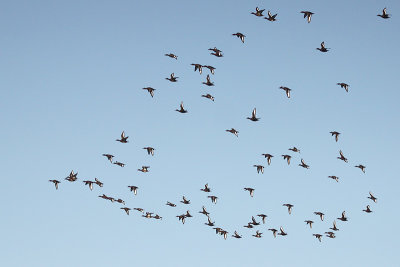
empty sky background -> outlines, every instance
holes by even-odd
[[[2,1],[0,11],[0,104],[1,220],[0,265],[7,266],[285,266],[398,266],[398,196],[400,184],[397,171],[400,127],[399,113],[400,1],[204,1]],[[163,216],[163,220],[145,219],[136,210],[128,217],[118,204],[97,197],[103,193],[124,199],[129,208],[140,207]],[[321,244],[312,234],[328,231],[334,221],[345,209],[349,222],[339,222],[336,240],[323,237]],[[227,240],[205,225],[206,217],[198,213],[204,204],[216,225],[230,232]],[[203,86],[208,71],[194,72],[191,63],[216,66],[215,75],[210,75],[215,87]],[[257,213],[268,214],[267,223],[250,230],[242,227]],[[278,15],[275,23],[250,14],[257,6]],[[96,177],[104,182],[104,187],[91,190],[81,182]],[[212,204],[206,193],[199,190],[208,182],[213,194],[219,197],[217,204]],[[102,153],[109,153],[126,165],[123,169],[109,163]],[[274,239],[269,229],[282,227],[288,232],[287,236]],[[195,215],[183,225],[175,216],[187,211]],[[215,46],[222,50],[225,57],[219,58],[210,55],[207,49]],[[255,106],[261,119],[258,123],[246,120]],[[78,172],[78,182],[72,183],[64,180],[71,170]],[[123,129],[129,137],[127,145],[115,141]],[[309,25],[300,12],[307,9],[315,13]],[[376,16],[385,6],[392,18],[385,20]],[[188,110],[187,115],[174,111],[182,100]],[[316,51],[322,41],[331,49],[327,54]],[[266,165],[265,174],[258,174],[252,164]],[[289,100],[279,86],[292,87],[292,95]],[[177,84],[165,80],[173,71],[179,78]],[[142,88],[148,86],[156,88],[154,99]],[[287,153],[293,156],[290,167],[280,156]],[[136,197],[128,190],[128,184],[140,187]],[[145,145],[156,149],[154,158],[146,154]],[[336,159],[341,148],[350,163]],[[313,211],[323,211],[327,217],[322,223]],[[232,34],[237,32],[247,35],[244,44]],[[338,143],[328,133],[334,130],[341,132]],[[261,153],[274,154],[270,167]],[[366,198],[371,190],[379,200],[376,204]],[[350,84],[349,93],[337,85],[338,81]],[[215,103],[200,96],[207,92],[215,96]],[[224,131],[233,127],[239,131],[239,138]],[[298,166],[302,157],[311,167],[307,170]],[[149,173],[137,172],[142,165],[151,165]],[[242,187],[255,187],[253,199]],[[239,240],[229,237],[236,230],[244,237]],[[295,204],[290,216],[283,203]],[[301,149],[301,155],[287,150],[293,145]],[[307,218],[315,221],[312,231],[304,222]],[[260,240],[252,237],[256,229],[264,233]],[[61,180],[58,191],[48,179]],[[183,195],[192,201],[190,205],[179,203]],[[353,166],[359,164],[367,166],[365,174]],[[339,183],[327,178],[330,174],[340,176]],[[178,61],[165,56],[170,52],[178,55]],[[368,203],[374,213],[362,213]],[[165,206],[166,201],[177,203],[175,208]]]

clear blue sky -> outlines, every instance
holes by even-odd
[[[398,266],[398,196],[400,184],[397,172],[400,128],[399,124],[400,1],[377,1],[193,1],[3,1],[0,10],[0,67],[1,181],[0,194],[1,218],[0,266],[205,266],[394,266]],[[102,193],[124,199],[128,208],[140,207],[163,216],[161,221],[144,219],[135,210],[129,217],[120,209],[121,205],[98,198]],[[236,230],[244,237],[240,240],[229,238],[225,240],[205,224],[206,216],[197,213],[205,205],[213,221],[231,234]],[[338,222],[337,239],[323,238],[320,244],[311,234],[326,232],[344,209],[349,217],[349,222]],[[210,75],[215,87],[203,86],[208,70],[199,75],[190,63],[216,66],[215,75]],[[279,14],[273,23],[251,15],[256,6]],[[257,213],[268,214],[267,223],[250,230],[243,227]],[[104,182],[104,187],[91,190],[81,182],[96,177]],[[214,194],[220,198],[215,206],[201,189],[208,182]],[[268,228],[282,226],[288,232],[287,236],[274,239]],[[123,169],[109,163],[102,153],[109,153],[126,165]],[[175,216],[187,211],[195,215],[182,225]],[[219,58],[210,55],[207,49],[215,46],[222,50],[225,57]],[[71,170],[79,173],[77,182],[70,183],[64,180]],[[309,25],[300,12],[307,9],[315,13]],[[124,129],[130,143],[124,144],[115,141]],[[376,16],[385,6],[392,18],[385,20]],[[280,154],[293,154],[292,164],[288,167]],[[331,49],[327,54],[316,51],[322,41]],[[259,122],[246,120],[255,106]],[[292,95],[289,100],[279,86],[292,87]],[[165,80],[173,71],[179,78],[177,84]],[[254,164],[266,165],[264,175],[257,174]],[[154,157],[149,156],[142,148],[148,146],[156,148]],[[336,159],[341,149],[350,162],[345,163]],[[148,86],[156,88],[154,99],[142,88]],[[128,191],[127,185],[139,186],[137,197]],[[339,82],[351,84],[348,93],[335,84]],[[244,44],[232,34],[237,32],[247,35]],[[338,143],[328,133],[334,130],[341,132]],[[261,153],[274,154],[270,167]],[[183,100],[188,114],[175,112]],[[369,190],[379,198],[376,204],[367,198]],[[322,211],[327,215],[322,223],[313,211]],[[59,190],[55,190],[49,179],[61,180]],[[215,96],[215,103],[200,96],[207,92]],[[239,131],[239,138],[224,131],[233,127]],[[298,166],[302,158],[310,165],[309,171]],[[307,218],[316,221],[311,231],[304,222]],[[255,187],[253,199],[242,187]],[[374,212],[368,215],[361,211],[368,203]],[[149,173],[137,172],[142,165],[151,166]],[[251,236],[257,229],[264,233],[260,240]],[[353,165],[363,164],[367,167],[365,175]],[[290,216],[283,203],[295,204]],[[293,145],[301,149],[301,155],[288,151]],[[183,195],[192,201],[190,205],[179,203]],[[328,175],[340,176],[340,183],[327,179]],[[178,61],[165,56],[170,52],[178,55]],[[174,209],[165,205],[167,200],[178,205]]]

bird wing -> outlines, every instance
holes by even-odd
[[[254,108],[252,112],[252,117],[255,118],[256,116],[256,108]]]

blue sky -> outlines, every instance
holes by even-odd
[[[400,3],[396,1],[321,1],[205,1],[5,1],[1,8],[0,85],[2,185],[0,189],[2,220],[1,264],[5,266],[197,266],[245,266],[258,264],[262,266],[394,266],[398,263],[397,200],[400,183],[397,177],[397,152],[400,148],[399,141],[399,23]],[[102,193],[124,199],[128,208],[140,207],[161,215],[162,221],[144,219],[137,211],[128,216],[120,209],[121,205],[98,198]],[[236,230],[244,237],[240,240],[229,238],[225,240],[205,224],[206,216],[197,213],[205,205],[213,221],[231,234]],[[349,218],[349,222],[338,222],[337,238],[318,241],[311,234],[326,232],[344,209]],[[194,73],[192,63],[215,66],[214,87],[203,86],[208,70]],[[251,230],[242,227],[257,213],[268,214],[267,223]],[[279,14],[273,23],[251,15],[256,6]],[[274,239],[268,228],[282,226],[288,232],[287,236]],[[91,190],[81,182],[98,177],[105,186]],[[206,193],[199,191],[208,182],[213,194],[219,197],[217,204],[212,204]],[[109,163],[102,153],[109,153],[126,165],[123,169]],[[187,210],[195,216],[182,225],[176,217]],[[77,182],[70,183],[64,180],[71,170],[79,173]],[[307,9],[315,13],[309,25],[300,12]],[[217,59],[207,49],[217,46],[225,56]],[[129,137],[127,145],[115,142],[123,130]],[[376,16],[385,6],[392,18],[384,20]],[[322,41],[331,49],[327,54],[316,51]],[[246,120],[255,106],[259,122]],[[286,98],[280,86],[292,87],[291,99]],[[175,111],[182,100],[189,113],[181,114]],[[253,164],[266,165],[264,175],[257,174]],[[173,71],[179,78],[177,84],[165,80]],[[149,156],[142,148],[148,146],[156,148],[154,157]],[[281,157],[282,153],[293,155],[290,167]],[[156,88],[154,99],[142,88],[148,86]],[[128,184],[140,187],[137,196],[128,191]],[[324,211],[326,219],[321,223],[313,211]],[[349,93],[337,86],[338,81],[350,84]],[[301,157],[311,166],[308,170],[298,167]],[[247,35],[244,44],[232,34],[237,32]],[[328,133],[334,130],[341,132],[338,143]],[[274,154],[270,167],[261,153]],[[289,215],[283,203],[294,203],[293,213]],[[367,198],[369,190],[379,198],[376,204]],[[59,190],[55,190],[49,179],[61,180]],[[200,96],[207,92],[215,96],[215,103]],[[233,127],[239,131],[239,138],[224,131]],[[338,160],[339,149],[349,160],[349,164]],[[304,222],[307,218],[316,221],[311,231]],[[151,166],[149,173],[137,172],[142,165]],[[179,203],[184,194],[191,202],[190,206]],[[252,199],[243,187],[256,188]],[[301,155],[288,151],[293,145],[301,149]],[[362,211],[368,203],[374,212],[368,215]],[[367,166],[365,174],[353,166],[359,164]],[[264,233],[260,240],[251,236],[257,230]],[[328,175],[340,176],[339,184],[329,179]],[[165,53],[176,53],[178,60],[165,57]],[[174,209],[164,204],[168,201],[178,204]]]

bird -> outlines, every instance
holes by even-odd
[[[177,82],[177,79],[180,77],[175,77],[175,74],[173,73],[171,73],[169,78],[165,78],[165,79],[170,81],[171,82]]]
[[[171,207],[176,207],[176,204],[172,203],[168,201],[167,201],[166,205],[170,206]]]
[[[155,156],[154,155],[154,151],[155,149],[151,147],[145,147],[142,149],[146,149],[148,154],[149,155]]]
[[[263,175],[264,171],[264,166],[260,165],[254,165],[252,166],[257,168],[257,173],[260,173],[260,171]]]
[[[347,163],[348,161],[346,157],[344,157],[343,153],[340,149],[339,154],[340,152],[340,157],[336,157],[341,160],[342,160]]]
[[[244,188],[245,191],[249,191],[251,197],[253,197],[254,193],[254,190],[256,189],[250,188]]]
[[[174,55],[176,54],[168,53],[170,54],[165,54],[165,56],[167,56],[171,58],[173,58],[177,60],[178,56]]]
[[[147,170],[151,167],[149,166],[142,166],[142,168],[137,170],[144,173],[149,172],[149,170]]]
[[[227,239],[227,236],[228,232],[224,230],[220,230],[220,234],[223,235],[225,240]]]
[[[264,223],[265,225],[265,220],[267,216],[268,215],[262,214],[257,214],[257,216],[262,218],[263,225]]]
[[[216,204],[217,202],[218,197],[214,196],[208,196],[206,197],[210,198],[213,203]]]
[[[251,235],[257,238],[261,238],[263,233],[261,233],[257,230],[255,234],[256,235]]]
[[[204,67],[200,64],[196,64],[192,63],[191,65],[195,67],[194,71],[197,71],[198,70],[201,75],[202,73],[202,67]]]
[[[254,108],[252,112],[252,113],[251,117],[248,117],[246,118],[252,121],[257,121],[261,118],[257,118],[256,115],[256,108]]]
[[[277,20],[276,19],[277,14],[272,15],[270,11],[268,11],[268,17],[263,18],[265,19],[272,22]]]
[[[304,18],[308,17],[307,18],[308,23],[312,22],[311,21],[311,18],[314,13],[309,11],[302,11],[299,13],[303,13],[304,14]]]
[[[147,90],[151,96],[152,97],[154,97],[154,91],[157,90],[151,87],[146,87],[141,89],[146,90]]]
[[[206,78],[206,82],[201,82],[204,84],[208,86],[214,86],[214,84],[215,83],[211,82],[209,74],[208,74]]]
[[[282,226],[280,228],[280,233],[277,234],[279,235],[286,236],[287,234],[284,230]]]
[[[309,165],[306,164],[302,158],[301,160],[301,164],[298,165],[304,168],[309,169]]]
[[[130,191],[134,193],[134,195],[137,195],[137,191],[138,187],[136,186],[129,186],[127,187],[131,190]]]
[[[313,236],[315,236],[319,241],[320,243],[321,241],[321,239],[322,235],[320,234],[313,234]]]
[[[336,237],[334,232],[326,232],[324,233],[328,235],[325,235],[330,238],[335,238]]]
[[[242,227],[250,228],[248,229],[253,228],[253,226],[251,222],[250,222],[246,225]]]
[[[88,185],[91,191],[93,188],[93,183],[95,182],[87,180],[82,182],[86,184],[84,185]]]
[[[238,39],[239,37],[242,42],[243,44],[244,42],[244,38],[247,37],[243,34],[239,32],[232,34],[233,35],[238,37]]]
[[[365,168],[367,168],[363,165],[360,164],[354,167],[361,169],[362,172],[365,173]]]
[[[99,186],[99,187],[103,187],[103,183],[99,180],[96,178],[95,179],[95,184]]]
[[[241,236],[236,232],[238,231],[234,231],[234,235],[231,236],[236,238],[238,239],[243,237]]]
[[[377,198],[370,192],[369,193],[370,196],[366,198],[372,199],[371,200],[376,203],[377,202]]]
[[[229,129],[231,130],[226,130],[226,131],[231,133],[235,135],[237,138],[238,136],[238,131],[233,128]]]
[[[286,160],[287,160],[288,165],[290,165],[291,156],[289,155],[280,155]]]
[[[208,183],[204,185],[204,188],[199,189],[204,192],[211,192],[211,190],[208,186]]]
[[[125,165],[125,164],[118,161],[116,161],[112,164],[115,164],[121,167],[124,167]]]
[[[210,226],[214,226],[215,222],[212,222],[210,218],[211,217],[206,217],[208,218],[208,222],[204,224]]]
[[[328,228],[334,231],[339,231],[339,230],[336,225],[336,221],[333,222],[333,227],[332,228]]]
[[[305,223],[310,226],[310,230],[312,228],[312,224],[315,223],[311,220],[307,220],[303,222],[307,222]]]
[[[367,213],[371,213],[373,211],[370,209],[370,205],[367,205],[365,210],[361,210]]]
[[[339,177],[335,176],[328,176],[328,178],[330,178],[336,181],[337,183],[339,181]]]
[[[178,218],[180,222],[181,220],[183,225],[185,222],[185,215],[179,215],[175,217],[179,217]]]
[[[296,152],[300,153],[300,149],[299,149],[295,147],[287,149],[294,152]]]
[[[340,86],[340,87],[345,89],[347,93],[348,91],[349,85],[345,83],[341,82],[342,83],[338,83],[336,84]]]
[[[279,88],[285,91],[288,98],[290,98],[290,91],[293,90],[287,87],[281,86]]]
[[[77,177],[78,173],[74,173],[73,169],[70,173],[65,179],[66,180],[70,182],[73,182],[77,180]]]
[[[190,200],[188,200],[184,197],[186,196],[181,197],[184,199],[181,201],[180,202],[184,204],[190,204]]]
[[[382,14],[378,14],[377,16],[379,16],[384,19],[386,19],[390,18],[391,15],[389,14],[387,14],[386,7],[382,10]]]
[[[60,182],[60,181],[53,179],[54,180],[50,180],[48,181],[54,183],[56,190],[58,190],[58,185]]]
[[[272,164],[271,163],[271,158],[274,156],[270,154],[260,154],[263,156],[266,158],[267,158],[268,165]]]
[[[157,214],[156,215],[152,217],[155,219],[161,219],[162,221],[162,217]]]
[[[218,49],[215,47],[213,48],[207,49],[214,52],[212,53],[210,54],[213,55],[217,57],[223,57],[222,51]]]
[[[262,13],[266,10],[264,9],[260,10],[257,6],[256,8],[256,12],[252,12],[250,13],[258,17],[262,17],[264,15]]]
[[[291,214],[292,210],[292,209],[294,205],[290,204],[284,204],[281,206],[286,206],[288,209],[288,213]]]
[[[208,94],[204,95],[201,95],[201,96],[211,100],[214,101],[214,97],[212,95]]]
[[[342,221],[348,221],[348,219],[345,215],[345,211],[343,211],[341,217],[337,218],[338,219]]]
[[[180,105],[180,109],[179,109],[174,110],[177,111],[181,113],[187,113],[188,111],[184,109],[183,102],[183,100]]]
[[[208,68],[210,70],[211,74],[215,75],[213,74],[215,74],[215,70],[216,68],[212,66],[208,65],[203,65],[204,68]]]
[[[314,212],[314,214],[320,216],[321,221],[325,220],[324,219],[324,216],[325,214],[321,212],[317,211],[319,212]]]
[[[125,132],[123,131],[121,134],[121,139],[116,139],[116,141],[118,141],[122,143],[127,143],[130,142],[126,140],[130,137],[129,136],[125,136]]]
[[[117,202],[125,205],[125,201],[119,198],[115,200],[117,201]]]
[[[153,218],[152,214],[154,213],[150,212],[146,212],[146,214],[144,215],[142,215],[142,217],[149,218]]]
[[[113,158],[114,156],[110,154],[101,154],[106,157],[107,157],[108,160],[112,163]]]
[[[260,225],[260,223],[255,220],[254,216],[252,216],[251,220],[252,218],[252,222],[249,223],[255,226]]]
[[[211,213],[207,212],[206,208],[203,206],[202,209],[202,211],[198,212],[202,214],[203,214],[207,216]]]
[[[125,210],[126,214],[129,215],[129,212],[131,209],[127,207],[123,207],[119,208]]]
[[[273,234],[276,239],[276,234],[278,230],[273,228],[271,228],[267,230],[272,231]]]
[[[320,46],[322,47],[318,48],[315,48],[318,50],[322,52],[328,52],[330,48],[326,48],[325,45],[324,41],[322,42],[321,42]]]
[[[185,215],[187,217],[193,217],[190,213],[188,209]]]
[[[342,133],[340,133],[336,131],[332,131],[330,132],[332,136],[335,136],[336,143],[338,140],[338,136]]]
[[[133,209],[143,213],[145,211],[141,208],[135,208]]]

